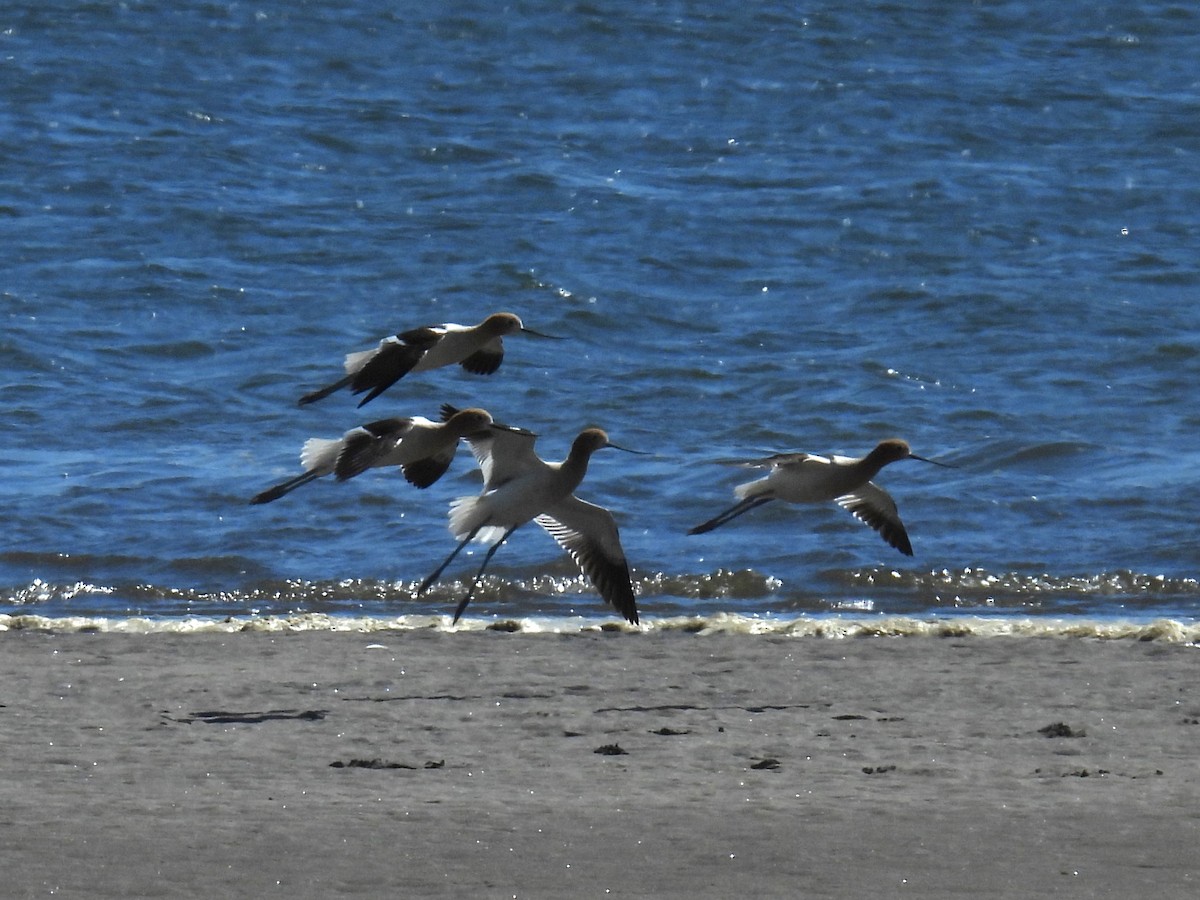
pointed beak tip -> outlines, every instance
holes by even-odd
[[[629,448],[610,442],[608,442],[605,446],[612,449],[616,449],[620,451],[637,455],[653,455],[648,451],[642,451]]]
[[[953,469],[958,467],[951,464],[913,454],[911,453],[909,458],[928,463],[937,466],[945,468]]]

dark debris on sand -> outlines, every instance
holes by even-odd
[[[348,761],[335,761],[329,764],[331,768],[393,769],[406,769],[410,770],[423,769],[437,769],[445,767],[445,760],[427,761],[421,766],[383,760],[379,758],[371,759],[352,759]]]
[[[194,712],[182,717],[175,717],[166,712],[162,713],[163,717],[171,721],[187,724],[199,722],[209,724],[260,724],[264,722],[280,720],[319,721],[325,718],[327,710],[291,710],[278,709],[260,712],[256,711],[247,712],[211,711]]]

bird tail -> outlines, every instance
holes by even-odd
[[[300,458],[301,465],[307,470],[311,471],[318,470],[333,471],[341,448],[342,441],[338,439],[326,439],[313,437],[306,441],[301,451]]]
[[[734,488],[734,494],[736,499],[741,500],[757,497],[770,493],[770,489],[767,478],[763,478],[738,485]]]
[[[348,376],[352,376],[357,375],[376,354],[379,353],[379,347],[353,352],[346,355],[344,361],[344,368]]]
[[[476,540],[482,542],[496,542],[506,533],[505,527],[487,524],[488,511],[481,496],[463,496],[451,502],[449,515],[450,519],[449,525],[451,533],[459,540],[465,540],[469,534]]]

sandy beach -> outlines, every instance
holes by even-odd
[[[219,896],[758,897],[1194,897],[1200,888],[1199,656],[1196,648],[1172,643],[1007,637],[834,639],[691,634],[439,632],[147,635],[13,631],[0,634],[4,896],[171,897]]]

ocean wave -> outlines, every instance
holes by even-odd
[[[1065,575],[1013,573],[993,573],[981,568],[968,567],[961,570],[944,569],[927,572],[916,572],[877,568],[848,572],[843,576],[848,587],[870,588],[877,586],[935,593],[940,598],[992,603],[1050,596],[1104,597],[1108,598],[1169,597],[1200,599],[1200,582],[1195,578],[1168,577],[1122,570],[1088,575]]]
[[[1095,574],[995,573],[979,568],[916,571],[876,568],[823,570],[802,582],[788,582],[752,569],[677,574],[635,571],[633,580],[643,618],[730,614],[779,617],[836,613],[917,616],[1080,616],[1106,619],[1118,615],[1141,621],[1157,618],[1200,619],[1200,580],[1120,570]],[[233,588],[214,589],[158,584],[97,584],[85,581],[54,583],[41,580],[0,591],[0,606],[45,616],[143,617],[328,615],[333,616],[439,615],[454,605],[468,585],[463,580],[445,580],[418,596],[418,580],[346,578],[326,580],[258,579]],[[565,562],[550,572],[525,573],[516,569],[485,577],[477,589],[474,608],[489,614],[565,618],[606,613],[587,580]]]
[[[64,633],[150,634],[161,633],[179,634],[290,633],[314,632],[376,634],[422,630],[446,632],[494,632],[567,635],[598,632],[640,634],[732,635],[736,636],[840,640],[858,638],[932,638],[1118,640],[1200,645],[1200,622],[1163,619],[1144,622],[1126,620],[958,617],[927,619],[908,617],[863,618],[830,616],[770,617],[718,613],[706,616],[677,616],[645,620],[640,627],[616,620],[604,621],[583,617],[464,618],[454,625],[449,615],[345,616],[310,613],[287,615],[208,617],[191,616],[179,618],[15,615],[0,615],[0,630]]]

